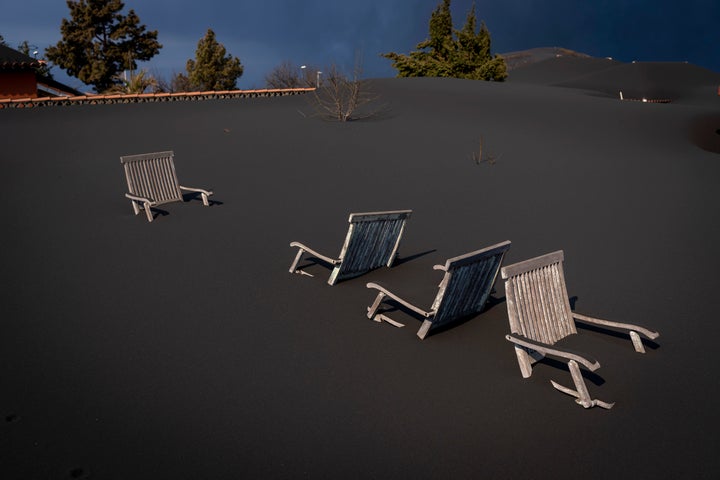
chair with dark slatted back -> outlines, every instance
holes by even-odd
[[[430,310],[424,310],[392,292],[386,287],[377,283],[368,283],[367,288],[379,290],[375,300],[368,310],[367,317],[379,321],[386,321],[396,326],[404,325],[393,320],[384,313],[379,311],[381,304],[387,300],[392,300],[421,315],[424,319],[417,334],[422,340],[433,329],[453,323],[480,313],[486,306],[505,255],[511,245],[511,241],[505,241],[498,244],[449,259],[442,265],[437,265],[432,268],[445,272]]]
[[[332,265],[333,269],[328,280],[328,284],[333,285],[339,281],[356,277],[382,266],[390,267],[395,260],[406,223],[412,212],[411,210],[398,210],[350,214],[349,219],[350,225],[345,240],[338,258],[329,257],[318,252],[299,242],[292,242],[289,246],[299,249],[289,271],[293,273],[305,273],[297,266],[303,254],[308,253]]]

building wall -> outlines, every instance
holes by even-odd
[[[37,98],[37,86],[35,73],[31,71],[2,71],[0,74],[0,99],[7,98]]]

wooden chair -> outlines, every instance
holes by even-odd
[[[555,356],[567,361],[571,375],[575,385],[575,391],[552,381],[553,386],[563,392],[576,397],[576,402],[586,408],[597,406],[609,409],[615,404],[591,398],[580,371],[579,364],[591,371],[597,370],[600,366],[599,362],[589,356],[554,345],[560,340],[577,333],[575,321],[586,323],[605,328],[617,329],[628,332],[636,351],[642,353],[646,352],[639,334],[649,339],[656,339],[660,334],[640,326],[599,319],[572,312],[567,293],[562,263],[564,256],[563,251],[558,251],[504,267],[500,271],[505,284],[508,314],[511,333],[505,338],[514,344],[519,365],[523,378],[529,378],[532,373],[532,365],[546,355]]]
[[[388,211],[350,214],[349,219],[350,225],[338,259],[326,256],[299,242],[292,242],[289,246],[298,248],[297,254],[289,269],[290,273],[301,273],[309,275],[298,268],[298,264],[304,253],[308,253],[332,265],[333,269],[327,283],[333,285],[339,281],[359,276],[371,270],[385,265],[391,267],[396,257],[399,245],[406,223],[412,212],[411,210],[400,210],[396,211]]]
[[[492,246],[449,259],[442,265],[435,265],[433,269],[445,272],[430,310],[425,310],[396,295],[378,283],[368,283],[366,288],[377,289],[378,293],[367,314],[368,318],[379,322],[384,321],[399,327],[405,326],[378,312],[381,303],[388,298],[423,316],[424,320],[417,334],[423,340],[430,330],[476,314],[483,310],[491,293],[501,264],[506,253],[512,244],[509,240]]]
[[[213,192],[202,189],[179,186],[174,164],[174,153],[170,151],[160,152],[135,155],[121,156],[120,158],[124,168],[129,193],[124,194],[131,202],[134,211],[136,215],[144,208],[149,223],[153,221],[153,215],[151,211],[151,207],[173,202],[184,201],[182,191],[201,193],[204,206],[209,206],[208,198]]]

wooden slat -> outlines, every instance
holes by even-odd
[[[506,252],[508,250],[511,243],[510,241],[504,241],[497,244],[465,254],[448,259],[445,264],[445,269],[446,271],[451,268],[459,267],[463,265],[475,262],[478,257],[488,256]]]
[[[120,159],[123,166],[128,187],[128,193],[133,203],[133,210],[138,213],[138,203],[144,203],[147,210],[148,220],[152,222],[152,215],[150,211],[150,207],[170,202],[183,201],[181,188],[187,190],[201,192],[204,205],[209,205],[208,197],[213,192],[201,189],[186,187],[180,187],[174,165],[174,155],[172,151],[159,152],[133,155],[121,156]]]
[[[564,257],[563,250],[554,252],[531,259],[503,267],[501,271],[503,280],[522,273],[534,270],[548,264],[562,262]]]
[[[511,245],[509,240],[495,245],[448,260],[445,267],[446,272],[440,288],[433,303],[432,310],[436,312],[432,322],[434,328],[480,312],[484,309],[496,279],[501,264],[505,254]]]
[[[484,309],[497,277],[503,259],[511,244],[510,240],[492,246],[450,259],[444,266],[434,268],[446,271],[430,310],[425,311],[402,299],[385,288],[373,283],[368,283],[367,288],[376,288],[381,292],[376,299],[375,303],[369,308],[369,316],[374,316],[381,301],[386,296],[427,317],[416,334],[423,340],[430,330],[480,312]]]
[[[161,151],[163,152],[158,152],[141,154],[121,156],[121,163],[125,164],[126,163],[141,162],[139,161],[151,160],[155,159],[159,157],[174,157],[174,151]]]
[[[565,336],[577,333],[576,327],[574,322],[567,292],[567,287],[565,282],[564,273],[561,262],[559,262],[555,271],[555,274],[557,278],[556,297],[558,300],[558,307],[564,315],[563,320],[563,324],[566,329]]]
[[[570,309],[562,269],[562,251],[559,251],[502,268],[502,274],[506,281],[506,293],[508,304],[508,311],[511,318],[511,330],[530,339],[552,345],[561,339],[577,332]]]
[[[410,216],[413,210],[396,210],[392,211],[369,212],[361,213],[352,213],[349,217],[349,223],[369,222],[373,222],[381,220],[398,220],[403,219],[407,220]]]
[[[354,277],[381,266],[391,264],[397,252],[397,248],[407,219],[411,211],[396,211],[394,212],[382,212],[367,214],[354,214],[350,216],[351,224],[340,255],[341,262],[335,275],[336,280]]]
[[[159,152],[125,156],[121,156],[121,162],[124,166],[128,185],[129,193],[151,199],[156,205],[176,201],[182,201],[182,195],[179,188],[174,163],[172,151]]]

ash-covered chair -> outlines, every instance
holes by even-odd
[[[299,273],[310,275],[299,269],[298,265],[304,253],[308,253],[317,258],[330,264],[333,268],[327,283],[332,286],[339,281],[359,276],[381,266],[391,267],[396,258],[399,246],[406,223],[412,212],[411,210],[399,210],[349,214],[349,220],[350,225],[338,258],[333,258],[322,254],[299,242],[291,242],[290,247],[299,249],[289,269],[290,273]]]
[[[637,325],[604,320],[586,316],[571,311],[563,271],[564,251],[558,251],[501,268],[501,274],[505,282],[506,300],[511,333],[505,338],[513,344],[523,378],[531,377],[533,364],[547,355],[566,360],[575,386],[575,390],[563,386],[554,381],[550,381],[555,388],[576,398],[576,402],[586,408],[597,406],[608,409],[615,404],[591,398],[580,370],[580,364],[592,372],[600,367],[599,362],[590,356],[555,345],[558,341],[577,333],[575,321],[610,329],[617,329],[628,333],[637,352],[646,353],[640,335],[652,340],[658,337],[659,333]]]
[[[131,202],[135,215],[139,214],[140,210],[144,209],[149,222],[153,221],[152,207],[173,202],[184,202],[182,191],[200,193],[204,206],[209,206],[208,197],[214,193],[204,189],[179,186],[174,164],[174,153],[170,151],[122,156],[120,157],[125,173],[129,191],[125,195]]]
[[[397,322],[378,310],[383,302],[390,299],[425,318],[417,334],[419,338],[424,339],[431,329],[450,324],[479,313],[485,308],[492,290],[504,257],[511,245],[509,240],[453,258],[448,259],[444,265],[435,265],[432,269],[444,271],[444,275],[439,285],[439,289],[429,310],[422,309],[388,290],[385,286],[375,283],[367,283],[367,288],[378,290],[378,293],[372,305],[368,307],[367,317],[378,322],[385,321],[395,326],[402,327],[402,323]]]

